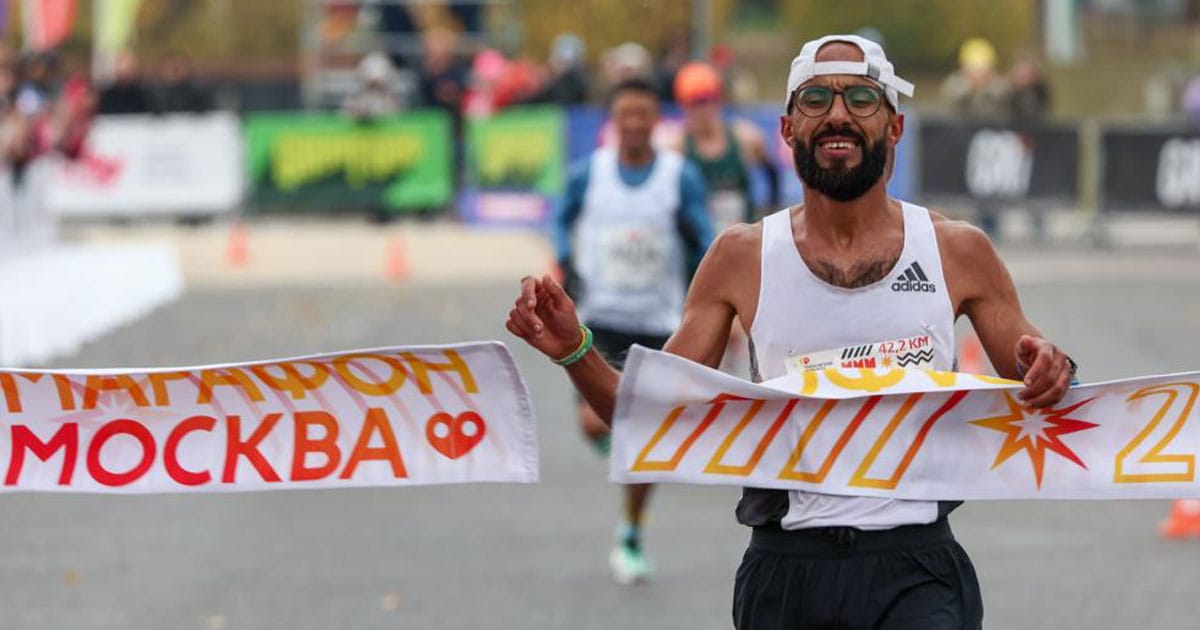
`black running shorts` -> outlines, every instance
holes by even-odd
[[[908,526],[882,531],[864,531],[846,527],[835,527],[788,531],[775,528],[756,528],[736,576],[732,619],[737,630],[856,629],[903,630],[977,630],[982,627],[983,606],[978,581],[970,559],[954,539],[945,517],[933,524]]]

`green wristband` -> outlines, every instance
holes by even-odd
[[[579,347],[574,351],[568,355],[562,358],[552,360],[555,364],[565,367],[574,364],[584,357],[592,347],[593,343],[593,332],[586,326],[581,324],[579,328],[583,336]]]

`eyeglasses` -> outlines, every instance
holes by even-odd
[[[883,100],[882,90],[866,85],[852,85],[840,90],[822,86],[811,86],[798,89],[794,94],[793,103],[797,110],[806,117],[818,117],[827,114],[831,109],[835,96],[840,94],[847,110],[856,117],[869,117],[878,111]]]

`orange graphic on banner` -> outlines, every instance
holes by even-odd
[[[973,424],[1006,434],[1004,442],[992,466],[993,470],[1017,452],[1024,450],[1028,455],[1033,466],[1036,482],[1039,490],[1042,482],[1046,449],[1050,450],[1087,470],[1086,464],[1068,447],[1063,443],[1060,436],[1094,428],[1099,425],[1089,422],[1065,417],[1094,399],[1090,398],[1065,408],[1040,411],[1022,406],[1006,390],[1003,394],[1010,412],[1006,415],[968,421]]]
[[[445,412],[439,412],[429,419],[426,426],[426,437],[431,446],[441,454],[452,460],[457,459],[470,452],[485,437],[486,425],[482,417],[476,412],[468,411],[454,416]]]
[[[1181,430],[1191,414],[1200,391],[1200,386],[1190,382],[1179,382],[1146,387],[1135,392],[1128,397],[1128,402],[1154,395],[1165,395],[1167,398],[1144,428],[1116,455],[1113,483],[1184,482],[1193,482],[1195,477],[1195,457],[1190,454],[1166,454],[1162,452]],[[1157,428],[1179,397],[1179,390],[1186,391],[1187,397],[1174,423],[1164,436],[1137,461],[1143,464],[1184,464],[1184,472],[1135,474],[1126,472],[1126,460]]]
[[[816,472],[799,471],[795,469],[801,458],[809,442],[830,411],[838,405],[838,400],[827,400],[818,411],[801,436],[783,469],[778,475],[778,479],[795,480],[821,484],[847,444],[864,420],[881,399],[881,396],[872,396],[864,401],[860,409],[844,430],[832,449]]]
[[[679,418],[685,409],[684,405],[673,408],[647,444],[642,449],[631,468],[631,472],[670,471],[675,470],[683,457],[699,437],[716,419],[725,407],[724,402],[731,400],[746,400],[743,398],[726,394],[720,394],[711,401],[712,407],[698,425],[680,445],[668,460],[648,460],[649,455]]]
[[[849,486],[894,490],[897,486],[923,444],[935,423],[966,396],[969,392],[962,391],[952,394],[944,404],[926,419],[892,475],[886,479],[870,478],[866,476],[884,446],[918,401],[923,397],[921,393],[910,395],[905,401],[882,432],[850,480]]]
[[[848,390],[877,392],[897,384],[903,379],[905,373],[904,369],[891,369],[886,372],[878,373],[871,369],[858,369],[859,376],[851,377],[843,375],[839,370],[832,368],[826,368],[824,372],[827,379],[833,384]]]
[[[744,429],[753,419],[764,405],[766,401],[759,400],[754,402],[740,421],[721,444],[704,470],[705,473],[744,476],[748,476],[755,468],[768,447],[784,424],[799,401],[794,399],[788,402],[764,435],[746,463],[741,465],[733,465],[721,463],[725,455]]]

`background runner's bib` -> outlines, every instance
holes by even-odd
[[[620,178],[616,151],[601,148],[593,154],[581,213],[573,234],[577,254],[577,269],[583,282],[579,308],[586,323],[628,333],[666,336],[673,332],[681,319],[686,283],[684,248],[678,229],[678,216],[681,200],[681,178],[684,162],[680,154],[658,150],[650,177],[640,186],[629,187]]]
[[[669,266],[671,245],[669,236],[665,237],[654,230],[646,230],[635,224],[608,227],[600,231],[598,236],[603,260],[599,271],[604,285],[619,290],[641,291],[653,288],[658,279],[663,277]]]
[[[714,231],[718,233],[735,224],[747,221],[749,213],[749,205],[747,197],[740,191],[732,190],[715,190],[709,192],[709,211],[714,227]]]
[[[750,177],[745,163],[742,157],[741,148],[734,132],[732,124],[727,124],[724,131],[726,151],[716,157],[708,158],[701,155],[691,134],[686,135],[685,154],[688,159],[697,165],[703,175],[709,191],[709,209],[715,233],[719,233],[733,224],[752,221]]]
[[[896,265],[884,278],[868,286],[852,289],[833,286],[816,277],[801,258],[793,237],[790,212],[784,209],[763,220],[762,268],[758,307],[750,332],[755,381],[809,369],[837,368],[857,376],[857,370],[888,365],[951,371],[954,363],[954,315],[946,288],[933,225],[925,208],[903,203],[904,245]],[[938,502],[839,496],[747,488],[738,509],[739,520],[751,526],[778,522],[785,529],[832,526],[852,526],[864,529],[884,529],[902,525],[934,522],[940,513]]]

